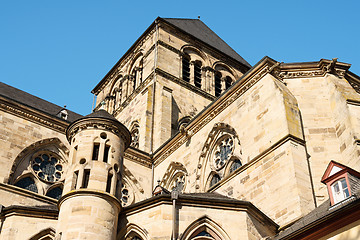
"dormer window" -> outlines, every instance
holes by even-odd
[[[342,178],[331,185],[332,194],[333,194],[334,203],[340,202],[341,201],[349,197],[350,195],[348,186],[347,182],[345,178]]]
[[[68,113],[66,109],[62,109],[58,114],[58,118],[59,117],[62,119],[67,120],[68,118]]]
[[[331,205],[334,205],[343,201],[351,197],[352,195],[360,190],[360,173],[346,166],[341,164],[334,161],[331,161],[326,170],[322,178],[321,182],[327,185],[327,187],[329,194]]]

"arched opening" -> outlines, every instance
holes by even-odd
[[[33,178],[29,176],[25,177],[24,177],[17,181],[14,185],[21,188],[37,193],[38,193],[38,189],[35,182]]]
[[[220,72],[216,72],[215,75],[215,96],[217,97],[221,95],[222,89],[221,78],[222,76]]]

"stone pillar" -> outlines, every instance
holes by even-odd
[[[194,85],[194,66],[195,62],[193,61],[191,61],[190,64],[190,82],[189,83],[193,85]]]
[[[129,146],[131,137],[129,131],[111,115],[104,110],[100,110],[91,114],[72,123],[67,129],[67,138],[71,145],[71,151],[77,154],[71,154],[70,165],[65,179],[64,190],[64,194],[59,201],[58,205],[59,209],[59,216],[56,234],[59,239],[61,235],[61,240],[80,239],[94,239],[115,240],[117,231],[118,220],[118,216],[121,210],[120,197],[120,192],[115,189],[121,189],[121,176],[120,169],[122,169],[124,151]]]

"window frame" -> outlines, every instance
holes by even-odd
[[[351,189],[349,181],[347,172],[345,172],[337,176],[333,179],[327,183],[327,186],[330,198],[331,204],[332,205],[336,204],[352,196]],[[333,188],[334,184],[342,180],[343,179],[345,179],[347,187],[348,193],[349,191],[349,196],[342,199],[336,199],[334,190]],[[340,190],[341,191],[342,189],[342,185]]]

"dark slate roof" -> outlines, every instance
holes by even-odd
[[[19,103],[31,108],[35,109],[55,117],[56,117],[60,118],[57,116],[60,111],[64,109],[64,108],[49,102],[40,98],[18,89],[8,85],[2,82],[0,82],[0,96]],[[67,109],[66,109],[68,113],[68,117],[67,122],[71,122],[81,117],[83,116],[79,114],[78,114]]]
[[[326,218],[332,215],[334,215],[346,209],[346,207],[351,207],[352,204],[359,204],[360,199],[359,201],[360,191],[349,198],[339,203],[332,206],[331,205],[330,199],[327,200],[308,214],[301,218],[293,224],[282,231],[278,235],[274,237],[274,240],[279,240],[283,239],[287,237],[295,232],[302,230],[300,229],[305,229],[309,226],[315,225],[320,222],[320,223]]]
[[[251,65],[245,60],[235,51],[223,40],[221,38],[199,19],[192,19],[170,18],[160,18],[165,21],[198,39],[215,48],[227,55],[240,62],[246,66],[251,68]]]
[[[102,109],[99,110],[94,112],[92,112],[92,113],[85,116],[84,118],[102,118],[107,119],[118,122],[118,120],[116,118],[106,111]]]

